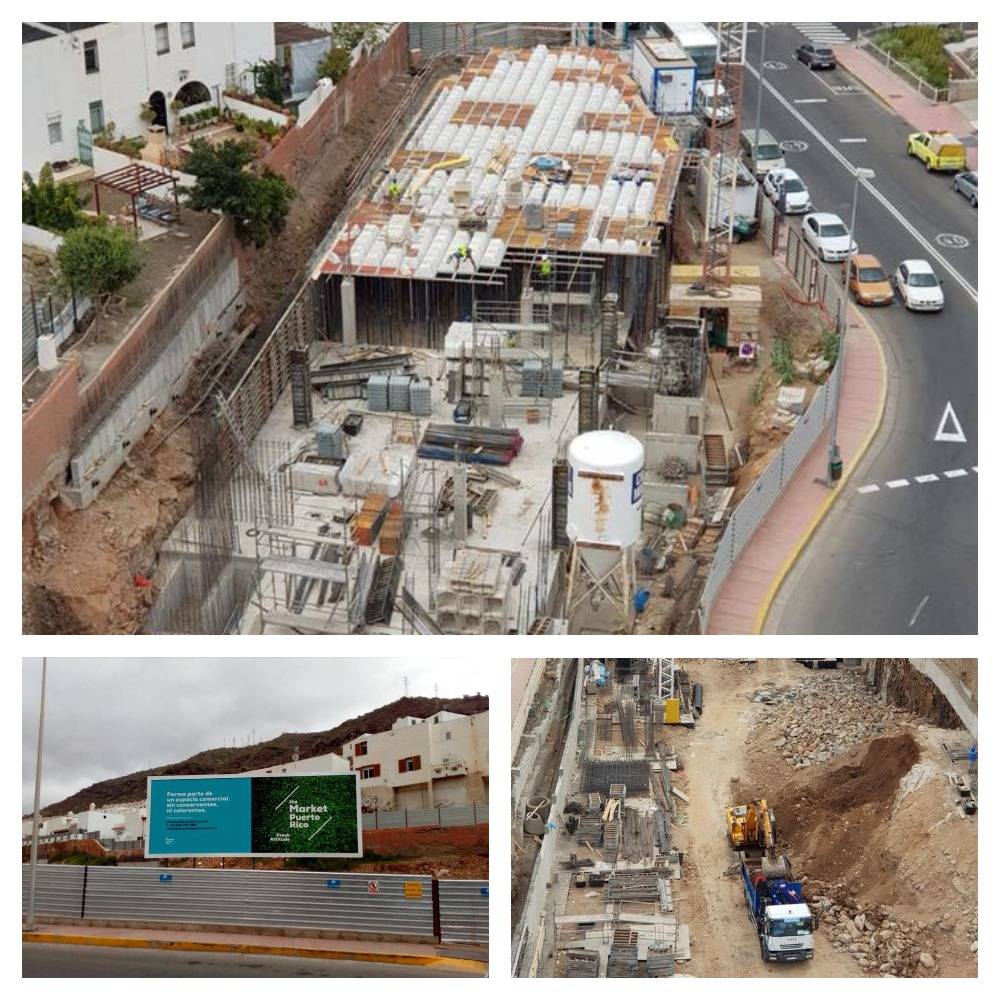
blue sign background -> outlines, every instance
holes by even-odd
[[[160,778],[150,783],[148,855],[176,855],[245,854],[250,852],[251,779],[247,777],[207,777],[203,779],[178,779]]]

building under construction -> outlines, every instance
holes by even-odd
[[[538,47],[490,50],[468,57],[460,72],[440,82],[419,113],[397,130],[357,183],[347,208],[315,255],[312,273],[233,392],[195,430],[200,472],[195,506],[161,552],[166,581],[145,628],[150,631],[491,633],[631,630],[643,577],[671,564],[670,545],[693,550],[692,514],[702,526],[719,523],[709,494],[727,484],[732,431],[709,401],[706,324],[699,310],[671,302],[669,262],[674,201],[685,157],[667,121],[649,112],[618,50]]]

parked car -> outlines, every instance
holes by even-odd
[[[804,241],[813,249],[822,261],[838,261],[847,259],[857,251],[857,244],[851,238],[847,228],[839,216],[831,213],[812,213],[804,216],[801,230]]]
[[[833,51],[829,46],[816,42],[807,42],[796,49],[795,57],[810,69],[833,69],[837,67],[836,57]]]
[[[849,261],[848,286],[856,302],[862,305],[888,305],[893,303],[894,298],[891,284],[881,264],[876,257],[866,254],[858,254]]]
[[[951,133],[943,131],[928,131],[909,134],[907,140],[907,154],[923,162],[927,171],[964,171],[966,167],[966,151],[964,145]]]
[[[782,203],[782,193],[784,196],[784,213],[789,214],[799,214],[808,212],[812,207],[809,191],[798,174],[790,168],[775,168],[766,173],[763,183],[764,195],[780,207]]]
[[[967,198],[973,208],[978,208],[978,173],[973,171],[959,173],[955,177],[953,183],[953,189],[966,198]]]
[[[915,311],[940,311],[944,304],[944,296],[942,287],[929,263],[924,260],[913,259],[901,261],[893,276],[893,284],[900,295],[906,308]]]

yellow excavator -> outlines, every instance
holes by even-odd
[[[758,798],[745,805],[734,805],[726,808],[725,817],[730,845],[734,851],[745,857],[758,857],[762,858],[765,875],[769,878],[789,877],[789,867],[787,859],[777,851],[778,834],[776,817],[765,799]]]

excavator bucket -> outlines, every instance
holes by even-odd
[[[790,880],[792,875],[791,865],[788,859],[785,855],[770,857],[764,857],[762,861],[762,869],[764,874],[767,879],[777,879]]]

